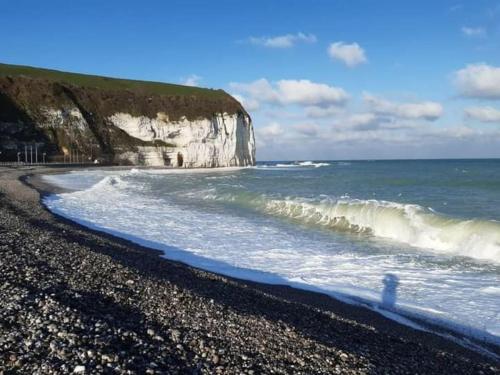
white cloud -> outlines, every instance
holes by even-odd
[[[347,44],[343,42],[336,42],[329,45],[328,52],[329,56],[333,59],[339,60],[346,64],[349,67],[353,67],[360,64],[368,62],[365,55],[365,51],[357,43]]]
[[[457,126],[459,127],[449,128],[445,129],[444,132],[441,132],[441,135],[447,135],[453,138],[465,139],[468,138],[481,134],[481,132],[466,126]]]
[[[269,103],[285,105],[292,104],[304,106],[313,106],[326,107],[334,105],[342,105],[350,96],[341,88],[321,83],[317,83],[306,80],[281,80],[272,84],[265,79],[260,79],[253,82],[247,83],[230,83],[231,88],[237,92],[246,94],[252,99]]]
[[[489,106],[482,107],[470,107],[465,109],[464,112],[467,117],[472,118],[478,120],[482,122],[500,122],[500,110],[494,108]]]
[[[318,125],[316,124],[311,124],[308,123],[304,124],[299,124],[294,126],[294,128],[299,134],[307,136],[316,136],[318,133],[320,129]]]
[[[342,125],[353,128],[359,130],[369,130],[377,128],[379,126],[378,122],[379,118],[375,114],[371,113],[357,113],[351,115],[346,119],[342,123]]]
[[[348,96],[346,92],[341,88],[336,87],[321,83],[315,83],[308,80],[280,80],[277,83],[280,100],[286,104],[313,105],[320,106],[343,103],[347,100]]]
[[[276,122],[272,122],[272,123],[264,127],[256,129],[257,132],[259,136],[266,137],[271,137],[271,138],[283,135],[285,133],[285,129],[278,123]]]
[[[380,117],[370,126],[370,115],[351,117],[351,124],[356,124],[360,126],[346,126],[342,121],[334,124],[318,124],[310,123],[283,126],[275,124],[264,131],[265,139],[257,129],[257,138],[260,160],[334,159],[387,158],[465,157],[490,157],[499,156],[498,145],[500,138],[500,129],[484,130],[462,125],[443,127],[419,120],[402,120],[386,122],[387,118]]]
[[[440,103],[428,101],[415,103],[397,103],[366,93],[363,96],[364,100],[375,113],[390,115],[401,118],[414,119],[423,119],[432,121],[442,116],[443,108]]]
[[[238,92],[247,94],[249,97],[258,101],[271,102],[275,103],[279,101],[278,95],[275,91],[271,83],[264,78],[262,78],[249,83],[238,83],[236,82],[230,83],[230,87],[234,90]]]
[[[199,86],[199,84],[202,79],[202,77],[195,74],[192,74],[185,79],[184,78],[182,84],[188,86]]]
[[[296,34],[289,34],[271,37],[251,37],[248,39],[251,44],[258,45],[271,48],[291,48],[297,43],[301,42],[306,43],[315,43],[317,40],[316,36],[312,34],[305,34],[300,32]]]
[[[264,148],[272,145],[277,143],[281,143],[287,134],[283,126],[277,122],[272,122],[267,125],[262,127],[260,126],[255,126],[255,134],[257,146],[258,149]]]
[[[258,110],[260,106],[259,102],[256,100],[251,98],[247,98],[237,94],[232,94],[233,97],[240,102],[245,109],[245,110],[249,111],[249,112]]]
[[[500,99],[500,67],[491,66],[484,63],[469,64],[464,68],[454,73],[454,81],[459,91],[463,96],[481,98],[496,99]]]
[[[335,116],[341,114],[343,111],[343,109],[339,107],[334,105],[334,106],[323,107],[315,106],[310,106],[306,108],[305,113],[306,117],[313,118],[323,118]]]
[[[470,37],[478,37],[485,36],[486,32],[486,31],[484,28],[480,27],[462,27],[461,30],[464,35]]]

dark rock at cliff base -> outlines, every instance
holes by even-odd
[[[75,162],[90,162],[94,161],[127,164],[160,165],[190,167],[206,167],[252,165],[255,161],[253,134],[250,117],[238,101],[224,91],[153,82],[127,80],[71,73],[28,67],[0,64],[0,161],[30,161],[34,158],[41,162],[45,156],[46,161]]]

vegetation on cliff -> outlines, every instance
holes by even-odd
[[[131,136],[111,123],[107,118],[120,111],[131,115],[155,118],[160,114],[169,121],[177,121],[185,118],[190,121],[205,118],[212,118],[216,113],[247,114],[240,103],[224,91],[156,82],[130,80],[73,73],[23,66],[0,64],[0,160],[16,160],[17,153],[23,150],[26,144],[35,144],[52,159],[62,156],[73,150],[90,158],[100,157],[113,162],[116,154],[134,150],[138,147],[143,146],[167,147],[156,142],[145,142]]]
[[[222,90],[218,90],[189,86],[158,82],[134,80],[107,77],[75,73],[65,72],[56,70],[25,66],[4,64],[0,63],[0,77],[10,76],[15,77],[22,76],[32,78],[54,81],[82,87],[102,89],[103,90],[131,90],[137,92],[161,95],[176,96],[192,95],[210,98],[224,98],[229,95]]]

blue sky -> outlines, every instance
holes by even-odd
[[[45,67],[86,73],[223,88],[243,102],[252,116],[257,135],[258,159],[333,159],[457,157],[500,157],[500,2],[489,0],[461,1],[181,1],[17,1],[0,2],[0,21],[2,25],[1,62]]]

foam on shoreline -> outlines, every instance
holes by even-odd
[[[396,320],[401,319],[400,323],[406,324],[407,318],[420,320],[424,318],[422,329],[426,330],[425,321],[428,317],[404,309],[402,304],[401,309],[398,313],[390,310],[380,309],[380,305],[372,303],[368,292],[366,298],[352,297],[348,288],[337,292],[310,285],[301,280],[285,279],[271,273],[254,270],[243,267],[237,267],[209,258],[203,253],[197,254],[167,245],[165,243],[143,238],[139,235],[130,234],[126,232],[89,221],[84,219],[80,219],[69,212],[58,210],[54,204],[58,197],[47,197],[44,202],[53,211],[90,228],[106,232],[132,241],[141,245],[162,250],[167,258],[184,262],[190,265],[221,274],[248,280],[273,284],[286,284],[298,288],[321,293],[326,293],[342,301],[362,305],[373,309],[379,312],[383,311]],[[485,332],[476,332],[470,327],[460,328],[460,325],[450,324],[445,320],[441,321],[435,317],[429,323],[438,323],[442,326],[479,339],[498,344],[498,337],[485,335]],[[124,181],[119,178],[109,176],[92,187],[94,196],[98,192],[103,195],[107,189],[112,193],[123,187]],[[463,340],[462,345],[467,345],[467,340]],[[125,173],[138,173],[133,170]]]

